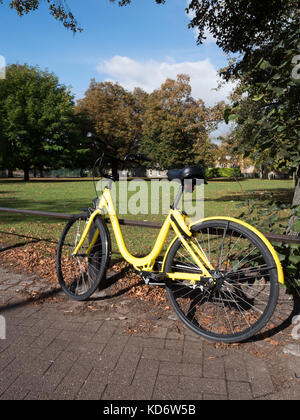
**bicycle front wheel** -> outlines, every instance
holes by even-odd
[[[166,289],[170,302],[178,316],[190,329],[208,339],[223,342],[238,342],[248,339],[262,329],[270,319],[276,306],[279,291],[277,267],[273,257],[267,245],[252,231],[243,225],[235,222],[224,220],[211,220],[199,224],[193,227],[194,233],[193,242],[206,256],[214,268],[211,272],[212,278],[208,280],[204,279],[195,285],[186,280],[166,280]],[[166,259],[164,272],[202,273],[188,252],[178,239],[172,246]]]
[[[57,273],[59,282],[64,292],[71,298],[75,300],[80,301],[88,299],[97,289],[103,285],[106,277],[106,270],[109,262],[110,252],[110,245],[109,234],[105,224],[100,217],[96,217],[93,222],[87,237],[84,242],[77,255],[73,256],[74,251],[81,238],[88,220],[88,215],[84,213],[75,216],[68,222],[61,236],[58,247],[57,254]],[[93,247],[89,250],[91,242],[96,231],[98,233],[98,237]]]

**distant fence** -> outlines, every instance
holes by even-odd
[[[33,215],[52,218],[63,219],[70,219],[75,214],[70,214],[51,212],[36,211],[30,210],[25,210],[10,208],[0,207],[0,212],[17,213],[27,215]],[[163,224],[153,222],[133,220],[119,219],[120,225],[131,226],[146,228],[160,229]],[[291,235],[283,235],[267,233],[263,234],[272,242],[278,242],[289,243],[300,244],[300,237]],[[109,219],[106,220],[109,222]]]

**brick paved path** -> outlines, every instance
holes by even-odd
[[[79,303],[68,300],[60,293],[54,294],[41,302],[33,304],[24,302],[22,290],[29,287],[34,297],[39,288],[46,290],[48,286],[41,281],[36,286],[36,279],[10,273],[0,267],[0,315],[5,316],[7,336],[6,340],[0,340],[0,399],[68,399],[141,400],[262,399],[300,399],[300,358],[284,353],[281,345],[273,346],[272,339],[276,340],[276,335],[269,341],[262,340],[255,343],[248,343],[237,346],[218,346],[202,339],[178,324],[174,315],[164,319],[155,316],[145,304],[144,309],[124,295],[108,298],[109,290],[101,293],[96,300],[88,303]],[[151,321],[154,327],[145,333],[134,328],[142,320]]]

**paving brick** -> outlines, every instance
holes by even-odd
[[[64,321],[64,322],[59,324],[59,329],[64,330],[62,331],[72,332],[76,333],[78,335],[87,334],[90,336],[92,335],[92,331],[87,329],[84,331],[82,331],[82,329],[85,324],[84,322],[79,322],[79,321],[72,318],[73,319],[65,320]]]
[[[47,328],[36,340],[35,339],[33,343],[35,347],[45,348],[50,345],[50,344],[59,334],[60,332],[61,331],[56,328]]]
[[[257,398],[259,400],[284,401],[292,401],[294,400],[299,401],[300,391],[300,384],[296,384],[293,388],[285,389],[281,390],[281,391],[270,394],[268,396]]]
[[[76,347],[77,351],[81,352],[82,355],[88,356],[95,357],[95,360],[99,360],[99,357],[103,351],[106,346],[106,343],[105,343],[86,342],[88,343],[80,343],[76,345]],[[73,343],[69,343],[69,346],[73,347]]]
[[[180,388],[184,389],[192,393],[198,392],[210,394],[227,395],[226,384],[225,380],[221,379],[203,378],[180,377],[179,384]]]
[[[183,387],[183,388],[179,387],[179,376],[159,375],[154,388],[153,397],[154,400],[169,400],[173,401],[174,400],[179,401],[198,400],[202,400],[202,393],[195,390],[192,391],[188,389]]]
[[[32,391],[40,393],[49,392],[53,392],[55,386],[47,381],[42,374],[33,372],[32,371],[29,375],[28,372],[22,372],[16,379],[14,383],[13,384],[16,389],[27,391],[27,392]]]
[[[63,351],[59,356],[55,362],[51,362],[49,369],[45,373],[41,379],[43,385],[41,389],[48,392],[54,392],[58,385],[61,383],[76,361],[79,358],[80,354],[76,349],[71,351]]]
[[[103,374],[103,369],[99,368],[97,362],[91,371],[78,392],[75,398],[79,400],[100,400],[103,393],[107,386],[108,378],[108,374]]]
[[[85,322],[82,328],[86,331],[92,333],[97,333],[102,325],[103,325],[104,321],[105,320],[93,320],[95,321],[91,321]]]
[[[264,361],[260,360],[249,355],[245,355],[245,361],[248,374],[249,381],[251,385],[252,392],[254,399],[274,392],[274,387],[271,378],[270,374]]]
[[[248,374],[245,362],[242,354],[237,354],[236,352],[236,354],[229,356],[224,357],[224,361],[226,376],[227,380],[232,381],[240,381],[247,382],[248,380]]]
[[[40,352],[39,356],[40,358],[46,360],[55,361],[64,350],[66,350],[70,343],[71,342],[64,340],[55,338],[50,344],[50,345]]]
[[[55,393],[51,392],[48,392],[40,390],[32,390],[31,392],[30,390],[24,399],[24,400],[37,401],[44,401],[57,400]]]
[[[137,377],[146,380],[151,377],[156,378],[158,371],[160,363],[159,361],[149,359],[141,358],[137,367],[135,374],[135,378]]]
[[[146,347],[163,349],[165,345],[165,340],[158,338],[151,338],[143,337],[131,336],[128,343],[131,345],[138,346],[142,348]]]
[[[142,357],[147,359],[151,359],[163,361],[166,361],[181,362],[182,358],[182,352],[180,351],[167,349],[163,349],[145,348]]]
[[[84,384],[90,373],[92,369],[92,365],[88,366],[86,364],[82,364],[78,361],[73,364],[72,367],[55,390],[56,393],[62,396],[63,399],[74,399],[77,394]]]
[[[15,355],[12,355],[9,351],[5,351],[5,352],[0,353],[0,372],[4,369],[15,359]]]
[[[127,345],[122,353],[114,370],[109,374],[108,381],[109,383],[126,384],[130,385],[133,380],[137,366],[139,362],[142,353],[142,349],[138,347],[133,346],[129,344]]]
[[[30,322],[23,322],[18,325],[19,327],[21,326],[27,334],[33,335],[40,336],[53,326],[54,326],[55,329],[55,324],[53,320],[48,320],[37,318],[29,318]]]
[[[156,379],[156,377],[150,375],[150,376],[143,375],[139,374],[138,374],[136,375],[135,375],[131,386],[132,398],[133,399],[135,399],[134,394],[139,398],[136,399],[143,400],[151,400],[151,399],[155,385]]]
[[[101,400],[172,400],[177,401],[192,400],[251,400],[255,399],[266,400],[299,399],[299,385],[295,379],[296,365],[292,356],[273,352],[272,364],[268,364],[267,356],[258,358],[251,351],[251,345],[246,343],[237,348],[232,346],[220,346],[203,339],[184,327],[177,328],[174,321],[161,319],[149,334],[129,334],[125,329],[126,322],[136,322],[140,319],[148,319],[151,314],[143,312],[139,304],[132,304],[132,300],[127,300],[128,306],[121,306],[119,297],[112,297],[114,308],[108,300],[102,301],[100,312],[87,312],[82,310],[85,304],[65,299],[49,304],[45,301],[40,305],[29,305],[21,301],[22,296],[10,290],[2,293],[0,301],[18,301],[19,305],[8,310],[2,307],[0,313],[5,315],[7,326],[7,340],[0,340],[0,399],[5,400],[37,399],[48,400],[73,399]],[[18,276],[19,286],[26,282],[26,276]],[[125,314],[128,319],[123,321],[118,319],[120,313]],[[11,279],[12,273],[5,273],[6,278]],[[0,267],[0,280],[2,272]],[[276,386],[275,391],[272,380]]]
[[[13,384],[20,375],[20,371],[14,368],[16,367],[11,364],[9,364],[6,368],[1,371],[0,382],[0,396]]]
[[[184,342],[183,340],[179,340],[167,339],[165,341],[165,347],[166,349],[179,350],[183,350],[184,346]]]
[[[228,381],[227,384],[228,393],[230,401],[231,400],[251,400],[253,399],[250,385],[249,383]]]
[[[166,338],[168,330],[167,328],[166,328],[155,326],[152,331],[149,332],[148,336],[150,337],[154,337],[163,339]]]
[[[10,345],[9,350],[12,353],[17,353],[21,350],[30,346],[36,341],[37,337],[37,336],[27,334],[23,333],[23,334],[18,333],[15,335],[10,335],[12,334],[8,331],[7,341]]]
[[[65,330],[59,332],[58,336],[56,337],[63,340],[67,340],[73,343],[78,345],[83,344],[90,342],[94,339],[94,333],[85,332],[79,331],[71,331],[67,329],[63,329]]]
[[[202,364],[203,362],[203,344],[200,342],[193,342],[185,340],[184,343],[183,356],[182,361],[188,363],[193,363]]]
[[[21,317],[24,319],[31,317],[35,317],[33,316],[39,317],[41,316],[40,311],[41,311],[41,307],[39,306],[33,306],[25,305],[21,307],[19,307],[17,312],[19,317]]]
[[[9,346],[9,344],[7,340],[0,340],[0,356],[1,358],[1,353],[3,353]]]
[[[169,339],[183,340],[185,339],[185,335],[180,332],[176,331],[169,330],[167,333],[166,338]]]
[[[0,399],[3,400],[21,400],[25,399],[28,394],[31,391],[29,391],[25,389],[20,389],[20,388],[13,385],[12,385],[3,393]]]
[[[106,387],[101,399],[104,400],[126,400],[133,401],[146,400],[150,400],[155,382],[155,378],[149,378],[149,380],[141,382],[135,382],[131,385],[109,384]]]
[[[208,401],[212,401],[214,400],[219,401],[224,400],[228,400],[227,395],[222,395],[206,393],[203,393],[203,400]]]
[[[107,342],[114,334],[117,329],[117,327],[110,322],[108,321],[104,321],[100,328],[97,331],[94,335],[93,337],[93,341],[103,343]]]
[[[21,353],[21,351],[10,365],[14,366],[16,371],[20,371],[21,373],[25,373],[30,374],[32,371],[36,375],[43,375],[47,371],[51,364],[51,361],[39,358],[38,354],[25,352]]]
[[[204,358],[203,365],[203,376],[207,378],[225,378],[225,374],[224,363],[223,358],[219,358],[212,356],[209,358]]]
[[[159,370],[160,375],[171,375],[182,376],[197,377],[201,377],[202,375],[202,366],[198,364],[183,363],[165,362],[161,362]]]
[[[98,360],[96,365],[102,375],[107,376],[116,366],[125,346],[128,341],[129,337],[123,336],[113,336],[109,341],[105,347]]]
[[[30,316],[26,318],[26,317],[21,316],[19,322],[18,326],[25,327],[35,327],[41,320],[41,318],[39,317],[34,316]]]

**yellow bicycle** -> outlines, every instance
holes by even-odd
[[[110,259],[111,249],[111,241],[104,215],[106,209],[119,250],[122,256],[140,275],[146,284],[165,286],[171,305],[184,324],[196,333],[210,340],[226,342],[236,342],[246,340],[262,329],[270,319],[276,306],[279,290],[279,283],[284,283],[283,272],[277,255],[273,247],[261,232],[243,221],[229,217],[219,217],[207,218],[191,223],[187,216],[177,208],[184,188],[184,180],[189,179],[203,179],[203,168],[193,166],[168,172],[169,181],[175,179],[180,180],[180,187],[174,203],[162,226],[151,252],[143,258],[132,256],[126,247],[112,198],[111,191],[112,184],[118,178],[103,172],[104,158],[119,160],[103,152],[98,160],[102,175],[109,180],[101,196],[89,211],[75,216],[67,223],[59,242],[57,253],[57,273],[60,285],[66,294],[71,298],[79,301],[88,299],[98,288],[105,286],[106,274]],[[164,256],[160,258],[161,254],[171,228],[175,235]],[[143,160],[144,156],[129,154],[124,160]]]

